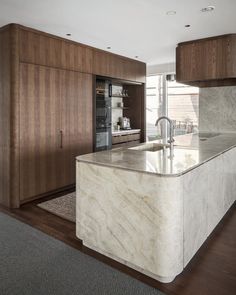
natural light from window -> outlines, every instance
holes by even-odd
[[[199,109],[198,105],[199,97],[199,88],[193,87],[178,83],[175,81],[167,81],[167,97],[163,96],[163,87],[165,87],[163,83],[163,79],[165,79],[165,75],[156,75],[147,77],[146,102],[146,133],[148,141],[157,139],[162,137],[161,134],[161,129],[156,127],[155,123],[158,117],[163,116],[168,116],[172,120],[174,128],[174,136],[178,135],[197,132],[198,130],[198,117]]]

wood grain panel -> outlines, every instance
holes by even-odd
[[[69,71],[21,63],[20,68],[20,128],[21,132],[20,141],[20,191],[21,201],[29,200],[34,197],[53,190],[70,185],[75,183],[75,157],[81,154],[92,152],[93,143],[92,120],[92,75]]]
[[[145,141],[145,136],[146,138],[145,131],[146,130],[145,123],[145,93],[144,84],[140,85],[126,85],[125,84],[124,89],[128,90],[129,98],[125,98],[125,104],[128,108],[123,111],[125,117],[126,117],[130,118],[131,126],[132,129],[141,129],[141,136],[140,138],[141,142]]]
[[[6,206],[10,207],[10,29],[6,28],[0,31],[0,203]]]
[[[214,38],[209,38],[181,43],[178,46],[176,50],[176,75],[177,81],[188,84],[203,87],[210,86],[236,85],[236,33],[231,35],[218,36]]]
[[[65,185],[74,184],[75,182],[75,157],[79,155],[92,152],[93,144],[93,125],[92,102],[92,75],[69,71],[63,71],[61,83],[62,89],[61,104],[61,108],[63,139],[63,147],[62,151],[63,155],[63,181]]]
[[[60,187],[61,180],[60,169],[61,168],[60,151],[60,70],[26,64],[21,64],[20,67],[20,154],[20,199],[25,200],[37,195],[56,189]]]
[[[146,83],[146,64],[142,62],[136,62],[136,71],[135,69],[136,76],[136,80],[137,82]]]
[[[132,81],[145,82],[146,72],[146,66],[144,63],[104,51],[88,46],[65,39],[42,32],[21,26],[19,26],[20,30],[20,58],[21,62],[24,62],[70,70],[78,71],[86,73],[92,73],[97,75]]]
[[[84,72],[91,73],[92,69],[92,65],[93,59],[92,54],[92,50],[88,47],[80,45],[77,43],[66,40],[35,31],[31,31],[21,28],[20,31],[20,61],[23,62],[54,67],[56,68],[72,70]]]
[[[15,25],[8,25],[0,29],[0,135],[0,153],[1,151],[0,160],[0,202],[6,206],[11,207],[19,207],[19,160],[18,151],[19,137],[18,120],[19,116],[18,111],[18,62],[19,58],[18,51],[18,27]]]
[[[106,76],[106,77],[119,79],[136,82],[142,82],[142,83],[146,81],[146,64],[141,62],[130,59],[103,51],[98,50],[94,50],[94,54],[93,73],[97,75]]]

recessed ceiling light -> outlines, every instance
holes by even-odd
[[[188,25],[185,25],[186,28],[188,28],[192,25],[186,24]]]
[[[176,13],[176,11],[167,11],[166,14],[169,16],[177,14]]]
[[[206,7],[201,9],[201,12],[211,12],[216,8],[213,6],[208,6]]]
[[[107,49],[111,49],[111,46],[108,46]]]
[[[67,33],[66,36],[71,36],[71,33]]]

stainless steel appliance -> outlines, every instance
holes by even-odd
[[[96,107],[95,108],[95,120],[96,124],[95,129],[95,145],[94,150],[97,151],[111,149],[112,144],[111,115],[111,108],[112,86],[109,80],[100,79],[96,79],[96,93],[95,98],[96,96],[95,103]]]
[[[130,119],[126,117],[121,117],[119,118],[120,128],[124,130],[131,129],[130,123]]]

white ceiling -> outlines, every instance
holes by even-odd
[[[59,36],[66,37],[66,33],[72,33],[70,39],[99,48],[104,49],[108,46],[112,47],[110,51],[133,58],[138,55],[140,60],[147,62],[149,64],[161,64],[175,61],[175,48],[177,43],[182,41],[228,33],[236,33],[236,0],[123,0],[7,0],[0,0],[0,26],[14,22],[54,34]],[[217,8],[211,13],[202,13],[200,9],[209,5],[213,5]],[[174,9],[177,13],[173,16],[167,16],[166,12]],[[185,28],[185,24],[190,24],[191,28]]]

